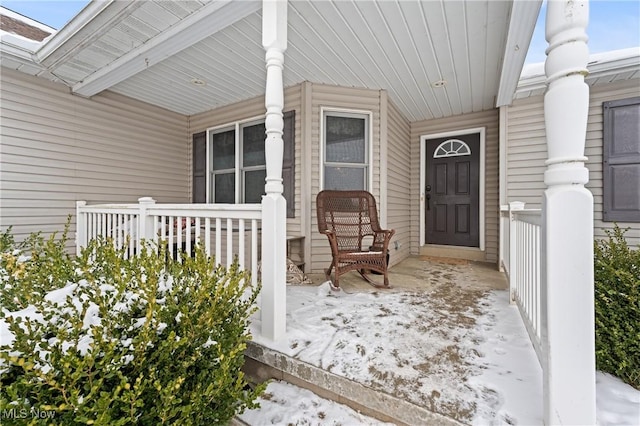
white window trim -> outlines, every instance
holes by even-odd
[[[330,115],[334,114],[347,117],[352,116],[355,118],[364,118],[367,122],[366,129],[367,133],[366,154],[368,165],[367,163],[368,172],[366,178],[366,186],[365,190],[372,192],[373,174],[373,115],[371,111],[363,110],[326,107],[320,107],[320,130],[319,157],[320,161],[319,172],[319,189],[323,191],[324,187],[325,149],[325,117],[327,113]]]
[[[242,126],[264,123],[265,119],[264,115],[262,115],[210,127],[206,129],[206,203],[215,203],[212,199],[212,188],[213,184],[211,180],[212,171],[211,157],[212,159],[210,134],[213,132],[219,132],[223,131],[234,130],[235,136],[235,189],[235,204],[240,204],[244,203],[244,187],[242,184],[242,171],[241,156],[242,150],[240,132]]]
[[[420,220],[419,243],[420,247],[425,246],[425,215],[426,215],[424,202],[425,198],[426,166],[426,141],[432,139],[479,133],[480,135],[480,148],[479,171],[480,178],[479,187],[479,248],[473,248],[464,247],[464,249],[485,251],[485,234],[486,230],[485,217],[485,182],[486,176],[485,171],[486,127],[479,127],[477,128],[463,129],[441,133],[422,135],[420,139]]]
[[[466,156],[471,155],[471,151],[468,145],[463,141],[456,139],[448,139],[443,142],[435,149],[434,153],[433,158],[444,158],[462,156]],[[445,145],[449,144],[451,147],[453,143],[458,143],[460,147],[459,149],[453,152],[446,152],[443,154],[438,153],[441,151],[446,151]],[[464,148],[464,151],[460,151],[460,148]]]

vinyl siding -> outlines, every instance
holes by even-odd
[[[312,255],[310,268],[311,272],[321,272],[331,264],[331,254],[328,240],[326,236],[320,234],[317,229],[316,208],[315,200],[320,188],[320,155],[322,147],[320,131],[321,121],[321,107],[364,111],[372,113],[372,127],[371,144],[373,151],[373,164],[371,164],[373,175],[373,181],[369,190],[375,197],[376,201],[380,204],[380,100],[381,92],[377,90],[359,89],[316,84],[310,84],[312,102],[311,109],[311,140],[308,145],[311,149],[311,198],[312,202],[311,211],[311,249]],[[380,212],[380,205],[377,206]]]
[[[68,216],[75,214],[75,200],[85,200],[89,203],[135,202],[139,197],[150,196],[161,202],[189,202],[189,165],[187,117],[109,92],[88,99],[70,94],[67,87],[2,67],[1,79],[0,174],[0,225],[3,229],[12,225],[15,237],[20,241],[33,232],[40,231],[46,234],[62,230]],[[73,245],[75,223],[72,223],[69,246]]]
[[[540,208],[543,193],[546,188],[544,181],[545,162],[547,158],[546,136],[544,124],[543,95],[515,101],[507,110],[507,201],[524,201],[528,208]],[[587,126],[585,154],[588,158],[589,180],[587,187],[594,195],[594,234],[596,238],[606,237],[605,230],[613,228],[614,223],[602,221],[603,202],[602,191],[603,184],[602,166],[603,123],[602,102],[640,96],[640,87],[636,79],[590,87],[589,116]],[[640,223],[621,222],[617,224],[622,228],[630,228],[626,235],[628,243],[633,246],[640,246]]]
[[[301,215],[301,205],[302,189],[301,185],[302,167],[302,139],[301,124],[302,120],[301,107],[301,85],[296,85],[285,89],[284,98],[284,111],[295,110],[295,190],[295,218],[287,218],[287,235],[303,235]],[[243,101],[238,103],[216,109],[201,114],[190,116],[189,121],[189,134],[201,132],[209,128],[256,117],[264,116],[265,112],[264,96]],[[189,165],[190,172],[193,165]]]
[[[497,263],[498,259],[499,213],[499,113],[497,109],[439,119],[411,123],[411,168],[412,172],[411,187],[411,254],[419,254],[420,228],[420,141],[420,136],[425,135],[481,127],[485,127],[485,251],[484,260],[488,262]]]
[[[411,134],[410,123],[403,117],[398,109],[393,103],[389,101],[388,108],[387,145],[387,170],[380,171],[387,174],[387,227],[396,231],[392,240],[390,264],[396,264],[410,255],[411,243],[411,187],[406,183],[412,180],[412,169],[406,166],[411,163]],[[394,242],[398,242],[400,246],[399,250],[395,250]]]

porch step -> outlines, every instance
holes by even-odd
[[[245,365],[244,370],[247,375],[255,380],[260,382],[271,379],[281,380],[309,390],[319,396],[348,406],[366,415],[385,422],[389,422],[399,425],[427,425],[460,426],[462,423],[408,402],[383,392],[372,389],[361,384],[337,375],[268,348],[259,345],[250,341],[245,352]]]

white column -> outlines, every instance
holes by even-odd
[[[261,306],[262,336],[272,340],[277,340],[284,336],[286,330],[286,201],[283,196],[282,172],[283,152],[283,113],[284,101],[283,78],[284,52],[287,47],[287,0],[263,0],[262,16],[263,20],[263,46],[266,51],[266,65],[267,71],[265,97],[266,115],[265,119],[266,135],[265,147],[266,165],[266,174],[265,195],[262,200],[262,283]]]
[[[586,29],[588,22],[588,0],[548,0],[546,20],[546,38],[549,44],[545,66],[548,88],[544,100],[544,110],[548,152],[547,168],[544,177],[547,188],[543,197],[542,253],[543,307],[542,319],[546,321],[546,333],[543,337],[544,399],[544,424],[595,424],[595,374],[593,276],[593,196],[584,186],[588,181],[588,170],[583,163],[587,160],[584,154],[590,90],[583,80],[587,72],[588,53]]]

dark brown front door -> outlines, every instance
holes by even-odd
[[[426,244],[436,244],[475,247],[479,247],[479,198],[480,176],[479,164],[480,154],[480,133],[469,134],[442,138],[426,139],[426,150],[425,222]]]

